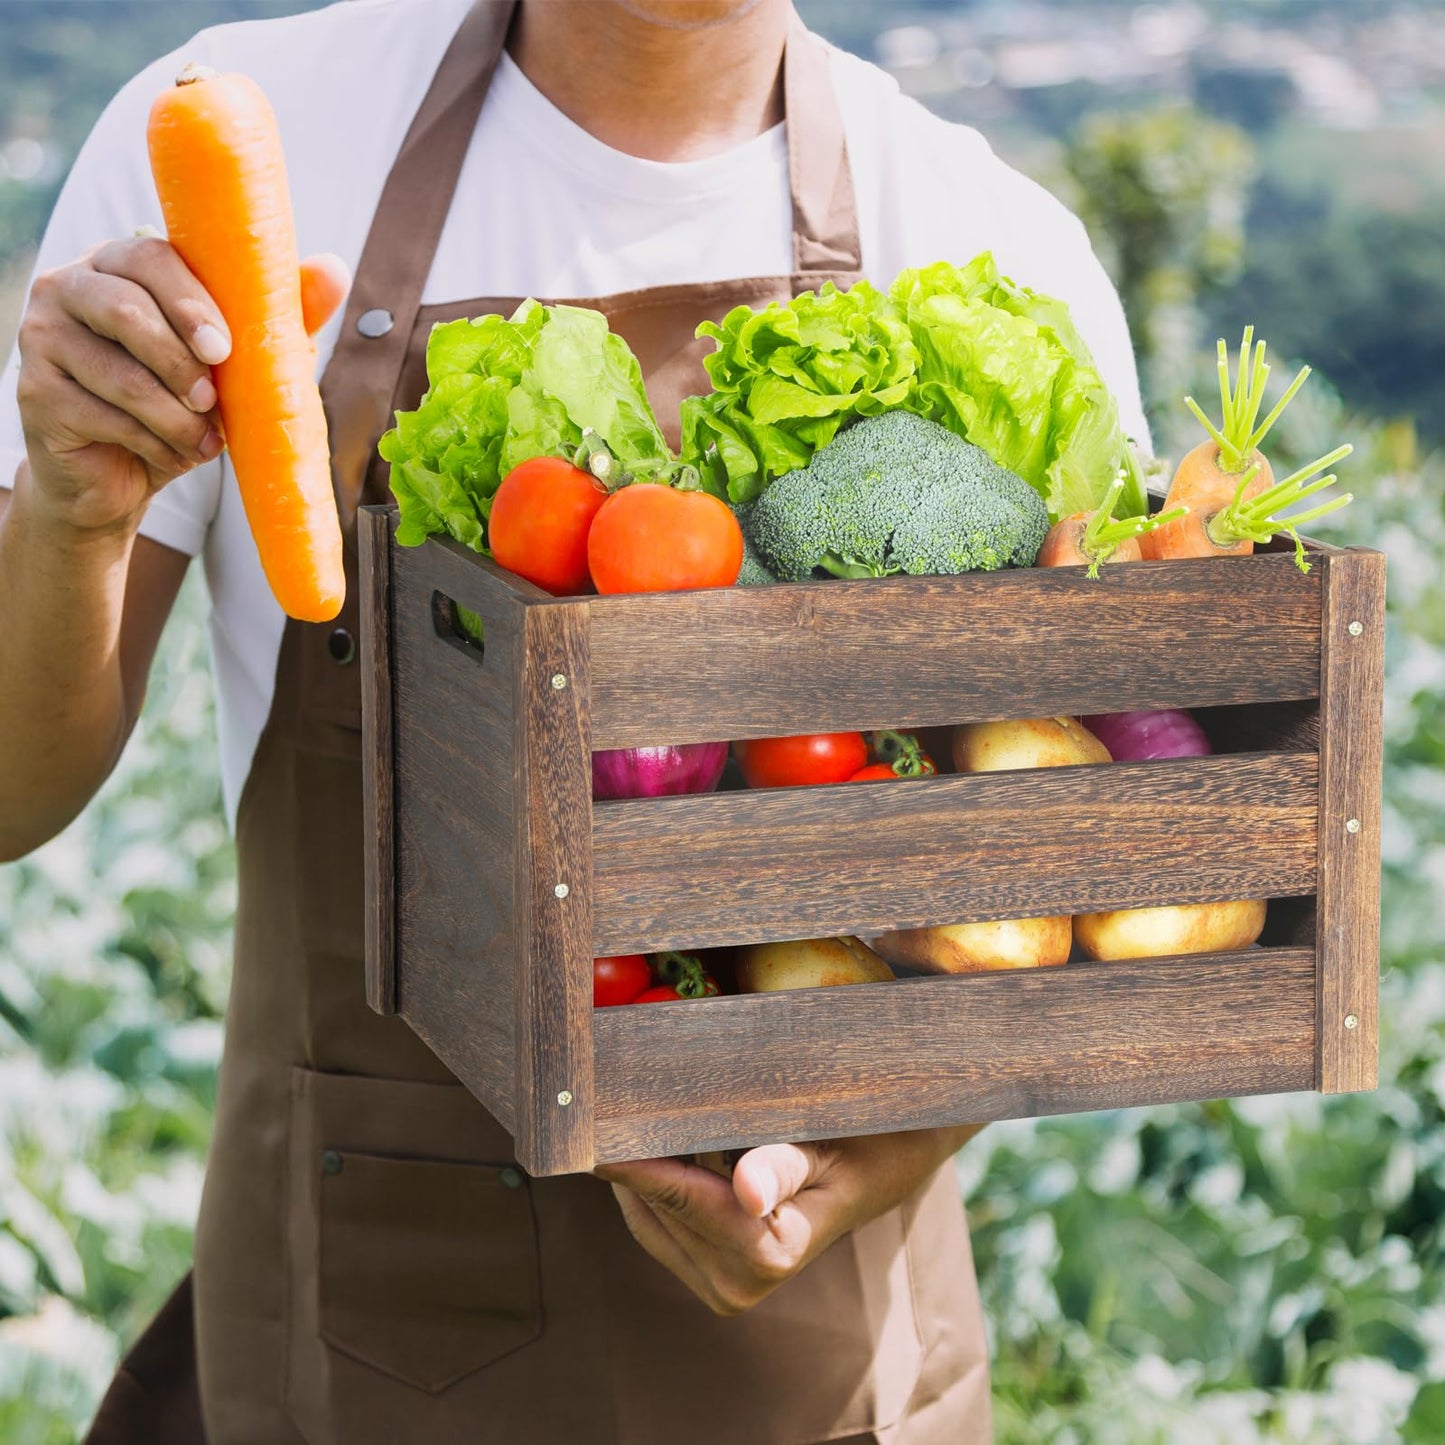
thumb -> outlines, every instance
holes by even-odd
[[[312,336],[323,327],[344,301],[351,287],[351,273],[345,262],[338,256],[328,253],[321,253],[302,259],[299,266],[303,318],[306,332]]]
[[[825,1167],[825,1150],[814,1144],[780,1144],[759,1147],[749,1151],[739,1159],[733,1171],[732,1182],[736,1198],[746,1212],[760,1219],[768,1216],[781,1204],[795,1197],[819,1178]]]

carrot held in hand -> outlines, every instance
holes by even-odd
[[[173,88],[154,102],[148,128],[149,157],[171,244],[216,302],[232,333],[232,352],[213,370],[223,427],[243,502],[268,582],[285,613],[302,621],[326,621],[340,612],[345,590],[340,527],[332,490],[326,421],[314,376],[315,352],[304,326],[297,249],[281,144],[273,112],[262,91],[249,77],[188,66]]]

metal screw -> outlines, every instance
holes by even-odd
[[[573,1100],[573,1095],[571,1091],[567,1090],[562,1090],[557,1096],[557,1101],[560,1106],[565,1107],[570,1105]]]
[[[559,899],[564,899],[568,896],[570,891],[569,886],[565,883],[557,883],[554,888],[554,896]]]
[[[1351,834],[1355,834],[1359,833],[1361,826],[1360,820],[1356,818],[1351,818],[1346,821],[1345,826],[1347,832]]]
[[[1358,636],[1362,634],[1363,630],[1363,624],[1358,621],[1351,621],[1348,625],[1347,630],[1350,636]]]
[[[551,685],[554,690],[562,691],[568,686],[568,681],[565,675],[558,673],[551,676]]]
[[[1348,1030],[1354,1030],[1358,1027],[1359,1019],[1355,1014],[1351,1013],[1346,1015],[1343,1021],[1344,1027]]]

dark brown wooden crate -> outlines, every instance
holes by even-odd
[[[1111,568],[1092,583],[1077,569],[625,597],[554,599],[449,541],[397,549],[390,512],[364,516],[367,747],[369,998],[396,1009],[514,1134],[521,1163],[540,1174],[649,1154],[1281,1089],[1368,1087],[1374,1065],[1381,629],[1379,554],[1319,549],[1308,575],[1287,554]],[[1240,953],[725,999],[648,1009],[591,1010],[592,954],[1249,896],[1275,898],[1264,948]],[[591,748],[1162,706],[1202,708],[1225,751],[1211,758],[928,779],[904,784],[591,803]],[[483,616],[486,650],[457,638],[450,620],[457,604]]]

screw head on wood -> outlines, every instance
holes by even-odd
[[[1346,1015],[1343,1021],[1344,1027],[1348,1030],[1354,1030],[1358,1027],[1359,1021],[1358,1016],[1352,1013]]]
[[[1350,636],[1360,636],[1363,631],[1363,624],[1356,620],[1349,623],[1347,629]]]
[[[565,1107],[570,1105],[573,1100],[573,1095],[571,1091],[567,1090],[562,1090],[557,1096],[557,1101],[560,1106]]]
[[[562,691],[568,686],[568,681],[565,675],[558,673],[551,677],[551,685],[554,690]]]
[[[1361,823],[1359,819],[1355,818],[1348,818],[1345,824],[1346,831],[1351,834],[1358,834],[1361,828]]]
[[[557,883],[554,888],[554,895],[559,899],[564,899],[568,896],[570,891],[569,886],[565,883]]]

